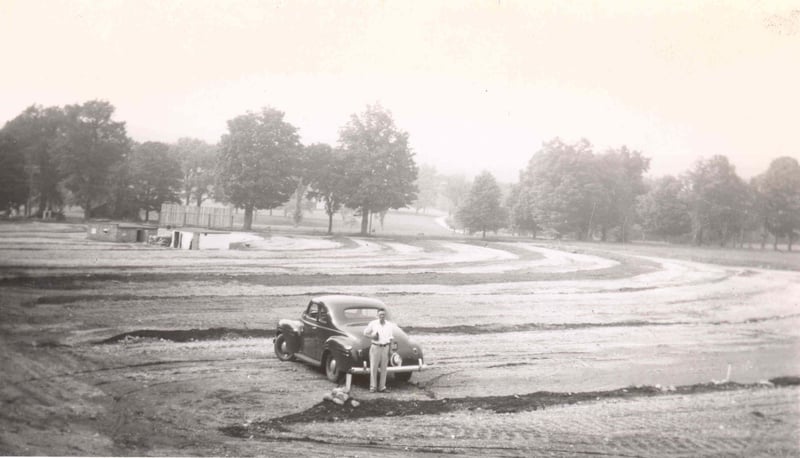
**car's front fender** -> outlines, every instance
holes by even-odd
[[[354,350],[354,342],[349,338],[345,336],[331,336],[323,343],[323,352],[328,352],[335,358],[337,366],[344,372],[348,371],[356,361]]]

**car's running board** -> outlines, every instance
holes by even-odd
[[[294,354],[294,357],[301,360],[314,365],[321,366],[321,361],[316,360],[305,355],[299,354],[295,353],[297,354]]]

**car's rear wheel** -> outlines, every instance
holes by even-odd
[[[396,381],[407,382],[411,379],[413,372],[397,372],[395,373],[394,374],[394,378]]]
[[[335,358],[330,353],[326,353],[324,360],[324,368],[326,376],[330,382],[338,383],[341,379],[344,374],[340,369],[337,363]]]
[[[294,354],[288,351],[288,347],[285,338],[283,334],[279,334],[276,338],[274,342],[274,350],[277,357],[282,361],[290,361],[294,359]]]

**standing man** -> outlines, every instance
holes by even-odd
[[[387,369],[389,358],[389,353],[393,339],[393,334],[394,324],[386,319],[386,312],[383,308],[378,311],[378,319],[371,321],[364,330],[364,335],[372,339],[370,350],[370,392],[375,392],[377,386],[379,392],[386,392]],[[379,368],[381,372],[380,379],[380,385],[377,385],[377,374]]]

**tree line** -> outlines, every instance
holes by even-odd
[[[295,221],[302,219],[302,200],[308,197],[323,202],[329,218],[328,233],[332,230],[332,216],[345,206],[361,216],[361,232],[366,235],[371,215],[405,207],[416,199],[418,169],[408,142],[408,133],[396,127],[390,112],[378,105],[368,106],[363,113],[353,115],[341,129],[337,148],[324,144],[302,145],[297,128],[286,121],[282,112],[271,107],[237,116],[227,122],[227,131],[215,146],[198,139],[182,138],[173,144],[158,142],[135,142],[127,136],[125,123],[114,119],[114,107],[107,101],[94,101],[62,107],[30,106],[0,130],[0,210],[19,213],[24,207],[25,216],[44,217],[61,213],[66,204],[79,205],[83,210],[85,219],[100,217],[139,219],[142,211],[146,220],[166,202],[183,202],[200,206],[209,197],[244,210],[244,229],[251,230],[254,211],[286,205],[294,195],[296,202]]]
[[[409,134],[396,126],[390,112],[379,105],[368,106],[364,112],[352,115],[340,129],[337,146],[318,144],[302,145],[297,128],[286,121],[284,113],[271,107],[244,114],[227,121],[227,131],[216,144],[184,137],[173,143],[132,141],[126,133],[125,123],[114,119],[114,106],[102,100],[62,107],[31,106],[0,129],[0,211],[24,211],[26,216],[44,217],[59,214],[67,203],[81,206],[85,218],[102,217],[145,220],[166,201],[200,205],[209,197],[243,210],[245,229],[251,229],[255,211],[289,207],[296,224],[301,221],[309,199],[323,204],[331,233],[334,215],[346,208],[361,217],[361,234],[368,234],[372,214],[382,219],[389,209],[412,207],[421,212],[434,207],[451,209],[454,221],[471,234],[504,231],[517,235],[625,242],[634,238],[739,246],[756,238],[764,246],[771,235],[774,249],[784,239],[790,249],[800,230],[800,165],[793,157],[777,157],[766,170],[746,183],[726,157],[720,155],[700,160],[682,175],[647,179],[651,159],[625,146],[598,151],[585,139],[569,144],[557,138],[543,143],[513,184],[500,184],[486,171],[471,181],[462,176],[442,176],[431,166],[418,167],[409,145]]]
[[[456,207],[455,219],[470,233],[509,230],[513,233],[535,236],[546,233],[557,238],[613,240],[625,242],[633,238],[656,238],[669,241],[740,246],[754,238],[760,239],[762,249],[771,235],[774,250],[783,239],[790,249],[800,230],[800,166],[794,157],[780,157],[772,161],[767,170],[747,182],[738,175],[726,156],[718,155],[697,161],[692,169],[679,176],[666,176],[651,180],[644,178],[651,159],[624,146],[597,153],[586,139],[570,145],[557,138],[543,144],[520,173],[518,182],[513,184],[504,192],[491,174],[485,172],[476,177],[466,194],[466,199]],[[452,181],[445,181],[439,185],[445,189],[452,186]]]

